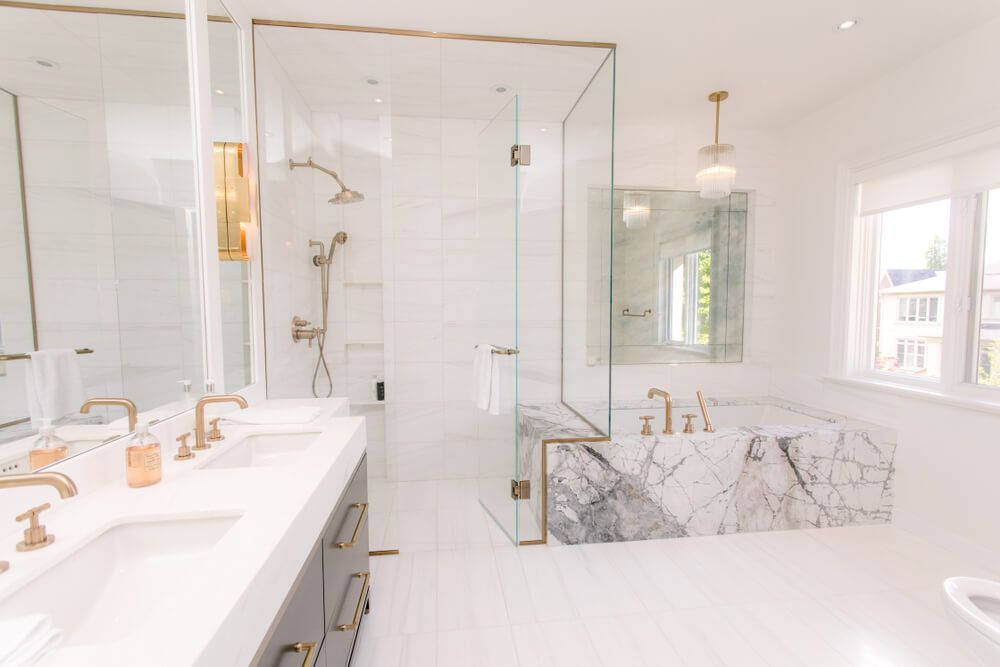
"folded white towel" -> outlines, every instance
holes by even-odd
[[[513,395],[515,390],[514,369],[516,364],[513,355],[496,354],[492,352],[501,349],[489,344],[476,344],[474,362],[474,380],[476,388],[476,407],[493,415],[507,414],[514,404]]]
[[[26,667],[36,664],[50,651],[57,647],[62,638],[62,631],[52,627],[51,619],[45,614],[32,614],[8,620],[0,621],[0,667]]]
[[[72,349],[50,349],[31,352],[29,362],[30,368],[26,375],[26,390],[29,412],[33,426],[39,425],[42,418],[56,420],[68,414],[78,412],[84,400],[84,389],[76,352]]]
[[[322,408],[316,407],[300,406],[289,408],[275,408],[259,407],[233,411],[225,414],[223,420],[234,423],[260,425],[297,424],[311,423],[323,413]]]

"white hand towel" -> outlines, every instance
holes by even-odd
[[[58,645],[62,637],[62,631],[52,627],[51,619],[45,614],[32,614],[8,620],[0,621],[0,667],[27,667],[35,664]]]
[[[82,379],[75,349],[48,349],[29,353],[29,370],[26,374],[26,386],[29,410],[33,426],[37,426],[42,418],[56,420],[68,414],[78,412],[84,400],[84,391]]]
[[[494,346],[482,343],[475,346],[473,365],[474,379],[474,385],[476,389],[476,408],[483,410],[489,410],[492,387],[493,368]]]
[[[323,409],[318,407],[298,406],[289,408],[271,408],[259,407],[233,411],[224,415],[222,420],[234,423],[258,425],[301,424],[311,423],[322,414]]]
[[[514,404],[516,359],[514,355],[492,354],[491,383],[489,413],[493,415],[509,414]]]

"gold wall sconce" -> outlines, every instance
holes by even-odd
[[[223,261],[248,261],[246,235],[250,220],[249,184],[246,167],[246,144],[231,142],[215,142],[213,146],[215,170],[215,180],[219,257]]]

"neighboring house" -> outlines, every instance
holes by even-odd
[[[946,272],[926,269],[884,271],[879,282],[880,300],[876,365],[877,369],[940,378]],[[984,278],[979,347],[980,357],[979,363],[988,373],[994,356],[989,353],[1000,336],[1000,264],[988,266]]]

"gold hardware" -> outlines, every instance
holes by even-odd
[[[250,199],[249,181],[246,168],[246,152],[244,144],[232,142],[214,142],[213,148],[215,171],[216,204],[218,235],[219,259],[225,261],[248,261],[246,234],[250,219]]]
[[[42,473],[19,474],[0,477],[0,489],[45,485],[51,486],[56,489],[62,499],[77,495],[78,490],[71,478],[64,474],[56,472],[44,472]]]
[[[317,327],[308,328],[311,322],[297,316],[293,316],[292,325],[292,336],[294,343],[303,340],[308,340],[308,347],[311,347],[312,340],[325,332],[325,330]]]
[[[704,431],[710,433],[715,431],[715,428],[710,417],[705,399],[702,391],[698,390],[696,393],[705,424]]]
[[[514,500],[530,500],[531,490],[530,480],[511,480],[511,498]]]
[[[456,40],[511,43],[612,49],[616,49],[616,43],[611,43],[513,37],[437,32],[335,24],[281,20],[261,19],[254,18],[252,22],[254,26],[287,27],[355,32]]]
[[[211,445],[206,436],[205,423],[205,409],[207,405],[212,404],[230,402],[237,403],[241,409],[246,409],[248,405],[247,401],[242,397],[238,395],[211,395],[205,396],[198,400],[195,409],[195,437],[196,443],[192,449],[199,451],[209,449]],[[221,439],[221,431],[219,434]]]
[[[24,530],[24,540],[16,544],[16,550],[22,552],[34,550],[50,545],[55,541],[55,536],[47,534],[45,526],[39,523],[38,517],[41,512],[51,508],[51,503],[45,503],[36,507],[30,509],[15,518],[17,522],[29,520],[29,527]]]
[[[511,155],[510,163],[512,167],[519,166],[531,166],[531,146],[526,144],[521,145],[516,144],[511,146],[510,157]]]
[[[716,104],[716,116],[714,142],[717,146],[719,142],[719,128],[720,122],[721,102],[727,99],[730,94],[726,91],[716,91],[708,95],[708,101]]]
[[[383,550],[377,550],[369,551],[369,556],[372,557],[386,556],[395,555],[399,555],[400,553],[399,549],[387,549]]]
[[[0,0],[0,7],[20,8],[72,13],[97,14],[185,20],[187,18],[184,13],[112,8],[40,3],[36,2],[23,2],[8,0]],[[207,20],[211,22],[223,22],[232,23],[231,19],[227,16],[208,15]]]
[[[662,433],[669,435],[673,434],[672,417],[672,396],[667,392],[657,388],[650,388],[647,393],[647,399],[653,399],[656,395],[665,399],[665,425]]]
[[[352,536],[350,542],[336,542],[335,547],[341,549],[353,547],[357,544],[368,513],[369,503],[355,503],[349,506],[355,509],[362,509]]]
[[[690,413],[681,416],[687,421],[682,431],[689,434],[695,432],[693,421],[698,415]]]
[[[10,354],[0,354],[0,362],[19,360],[25,360],[30,359],[30,353],[12,353]],[[76,354],[81,355],[90,354],[94,353],[94,350],[89,348],[77,348],[75,350]]]
[[[99,406],[121,406],[126,408],[128,415],[128,424],[129,432],[135,432],[138,410],[136,404],[127,398],[93,398],[85,400],[79,411],[84,414],[89,413],[92,407]]]
[[[225,438],[221,431],[220,424],[220,418],[217,417],[210,420],[209,423],[211,428],[205,438],[208,442],[216,442],[224,440]]]
[[[643,422],[643,427],[642,425],[641,435],[648,436],[653,434],[653,430],[649,422],[655,418],[654,416],[641,416],[639,417]]]
[[[370,572],[360,572],[352,575],[352,577],[363,579],[363,585],[352,623],[348,624],[340,624],[335,627],[339,631],[347,631],[354,630],[359,626],[367,598],[370,582]]]
[[[629,308],[623,309],[621,315],[627,317],[644,318],[653,313],[651,309],[644,309],[642,314],[631,313]]]
[[[193,459],[196,455],[191,449],[187,441],[190,436],[190,432],[185,432],[176,438],[176,442],[180,443],[177,453],[174,457],[174,460],[180,461]]]
[[[312,657],[317,645],[317,642],[298,642],[291,645],[290,650],[296,653],[306,653],[301,667],[310,667],[312,664]]]

